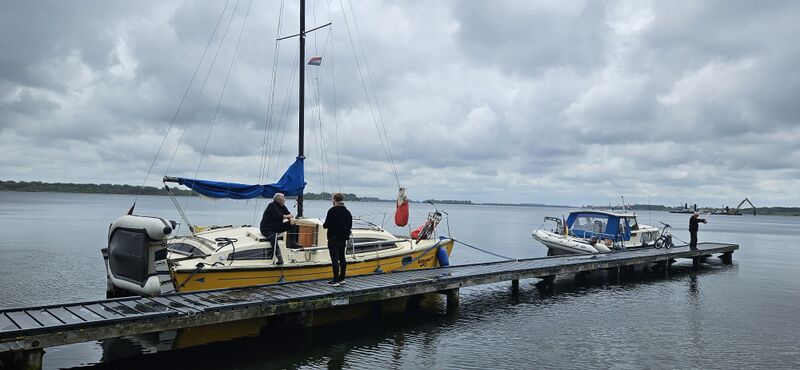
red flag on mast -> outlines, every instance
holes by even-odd
[[[308,65],[319,66],[321,65],[322,57],[316,56],[311,58],[310,58],[308,62]]]

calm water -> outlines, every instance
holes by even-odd
[[[272,368],[627,368],[800,368],[800,245],[800,217],[746,216],[711,216],[709,224],[701,226],[700,240],[738,243],[742,248],[734,254],[734,266],[722,266],[715,257],[700,272],[692,272],[690,263],[678,262],[667,277],[658,272],[640,273],[619,282],[599,272],[579,281],[569,276],[558,278],[554,294],[540,293],[534,285],[536,279],[522,281],[520,296],[512,299],[508,283],[462,289],[460,306],[456,314],[446,315],[436,310],[376,321],[360,322],[319,330],[300,339],[255,338],[174,351],[158,351],[171,343],[170,333],[97,343],[86,343],[46,349],[44,368],[98,367],[111,368],[192,368],[249,369]],[[131,206],[133,196],[0,192],[0,308],[5,308],[104,298],[105,273],[99,249],[104,247],[108,224]],[[566,209],[445,205],[451,234],[458,239],[503,255],[521,258],[543,256],[546,250],[530,238],[530,231],[541,224],[544,215],[562,216]],[[266,203],[221,201],[213,203],[191,198],[186,208],[193,224],[253,224]],[[669,222],[677,227],[675,237],[688,241],[687,216],[658,212],[639,212],[641,223]],[[166,197],[139,197],[136,213],[179,218]],[[392,203],[349,203],[352,212],[381,225]],[[450,258],[455,265],[497,259],[486,254],[458,245]],[[306,215],[321,216],[329,203],[320,201],[306,203]],[[430,208],[413,204],[412,225],[420,224]],[[104,364],[102,359],[127,356],[131,353],[148,353]]]

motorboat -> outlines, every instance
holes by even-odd
[[[533,238],[548,248],[548,255],[605,253],[613,251],[634,248],[652,247],[659,237],[659,229],[653,226],[638,223],[636,213],[626,210],[619,211],[609,210],[572,210],[566,218],[545,217],[542,227],[535,229],[532,233]],[[544,224],[552,224],[552,228],[546,228]]]

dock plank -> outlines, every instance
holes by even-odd
[[[21,310],[17,311],[12,311],[6,313],[9,318],[18,326],[22,329],[38,329],[42,327],[42,325],[36,321],[25,312],[25,310]]]
[[[136,316],[142,313],[131,308],[126,305],[122,304],[123,301],[110,301],[112,302],[105,303],[104,306],[118,313],[122,316]]]
[[[192,309],[185,306],[174,301],[168,299],[164,297],[147,297],[151,300],[166,307],[168,311],[169,310],[176,311],[182,313],[186,313],[192,311]]]
[[[183,296],[185,299],[193,301],[206,306],[206,309],[210,309],[217,308],[225,306],[225,303],[218,303],[213,301],[210,297],[209,293],[201,292],[193,292]]]
[[[70,324],[76,324],[86,322],[83,319],[75,315],[67,310],[63,307],[55,307],[53,308],[49,308],[45,310],[56,317],[65,324],[69,325]]]
[[[65,309],[78,316],[84,320],[88,322],[102,321],[106,319],[105,318],[90,310],[83,305],[79,305],[75,306],[65,307]]]
[[[0,314],[0,331],[9,331],[18,330],[21,328],[13,322],[7,315],[7,313],[2,313],[4,314]]]
[[[26,310],[29,315],[43,326],[46,327],[54,326],[64,324],[59,319],[50,313],[45,309],[40,310],[36,309],[31,310]]]
[[[147,301],[139,300],[121,301],[118,303],[132,310],[138,314],[148,314],[156,312],[159,312],[159,310],[153,308],[152,303],[149,305],[142,303]],[[166,310],[165,308],[160,311]]]
[[[173,302],[174,307],[177,307],[185,309],[190,309],[190,312],[201,311],[205,311],[205,309],[209,307],[200,303],[190,299],[186,299],[186,298],[180,295],[170,295],[164,297]]]
[[[100,303],[95,303],[89,304],[84,305],[86,308],[103,317],[106,319],[111,319],[123,317],[121,314]]]

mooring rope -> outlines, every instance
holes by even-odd
[[[453,239],[454,241],[459,243],[463,245],[474,249],[494,256],[505,259],[513,261],[519,261],[519,259],[505,256],[492,252],[486,250],[466,243],[462,241],[455,239]]]
[[[689,243],[679,238],[674,235],[671,235],[673,239],[675,239],[683,243],[688,245]]]

